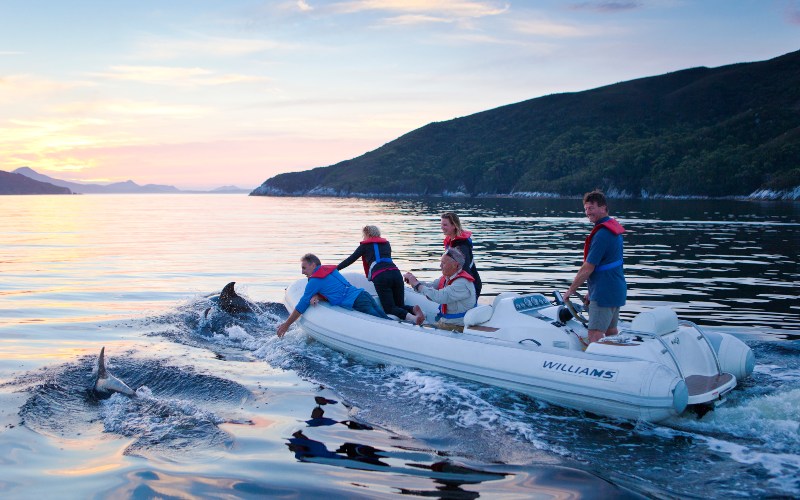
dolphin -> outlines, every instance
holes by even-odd
[[[230,314],[251,313],[255,313],[246,300],[241,297],[235,292],[234,287],[235,282],[229,282],[222,290],[219,297],[219,307],[224,311]]]
[[[136,397],[136,392],[132,390],[129,386],[108,372],[106,367],[104,355],[104,347],[102,347],[98,359],[96,377],[93,386],[93,391],[99,395],[109,397],[115,392],[121,393],[131,397]]]

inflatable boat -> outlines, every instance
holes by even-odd
[[[516,391],[553,404],[609,417],[656,422],[679,415],[692,406],[701,415],[723,401],[726,394],[754,370],[755,359],[750,347],[731,335],[708,331],[688,321],[681,321],[668,306],[641,312],[630,322],[620,322],[620,334],[588,344],[585,317],[578,305],[554,292],[552,300],[539,293],[518,294],[506,292],[494,297],[492,304],[480,304],[466,313],[464,333],[440,329],[428,324],[419,326],[407,321],[382,319],[322,302],[309,308],[298,321],[300,326],[314,339],[334,349],[381,362],[435,371]],[[430,320],[436,316],[438,305],[408,288],[405,303],[420,306]],[[290,312],[302,296],[307,280],[302,278],[286,288],[285,303]],[[362,274],[343,273],[350,283],[375,295],[374,287]]]

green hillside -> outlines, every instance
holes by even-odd
[[[357,158],[326,167],[271,177],[251,195],[346,194],[436,194],[461,191],[475,196],[531,192],[544,192],[571,196],[595,188],[641,195],[745,196],[759,189],[790,190],[800,185],[800,50],[771,60],[712,68],[696,68],[620,83],[582,92],[550,95],[443,122],[428,124]]]

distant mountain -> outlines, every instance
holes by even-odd
[[[58,186],[48,183],[38,181],[20,174],[4,171],[0,171],[0,195],[19,195],[42,194],[72,194],[69,188]]]
[[[443,122],[428,124],[357,158],[326,167],[274,176],[255,189],[250,195],[409,195],[463,193],[471,196],[545,194],[577,195],[597,187],[622,196],[745,196],[756,192],[791,192],[800,182],[800,50],[766,61],[711,68],[701,67],[625,82],[581,92],[550,95]]]
[[[227,186],[222,186],[207,192],[214,193],[247,193],[251,191],[250,189],[240,188],[236,186],[232,185],[225,185]]]
[[[68,188],[75,193],[90,194],[109,193],[178,193],[181,191],[173,186],[165,185],[149,184],[142,186],[130,180],[123,182],[113,183],[105,185],[76,183],[53,178],[39,173],[28,167],[22,167],[14,170],[14,173],[20,174],[34,180]]]

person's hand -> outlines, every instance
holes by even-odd
[[[419,283],[418,279],[410,272],[408,272],[404,275],[404,279],[406,283],[408,283],[413,289]]]
[[[277,330],[277,334],[278,338],[283,338],[283,337],[286,333],[289,327],[289,325],[285,323],[283,323],[278,326]]]
[[[310,304],[313,306],[315,306],[319,303],[320,299],[319,295],[314,295],[310,300]]]

